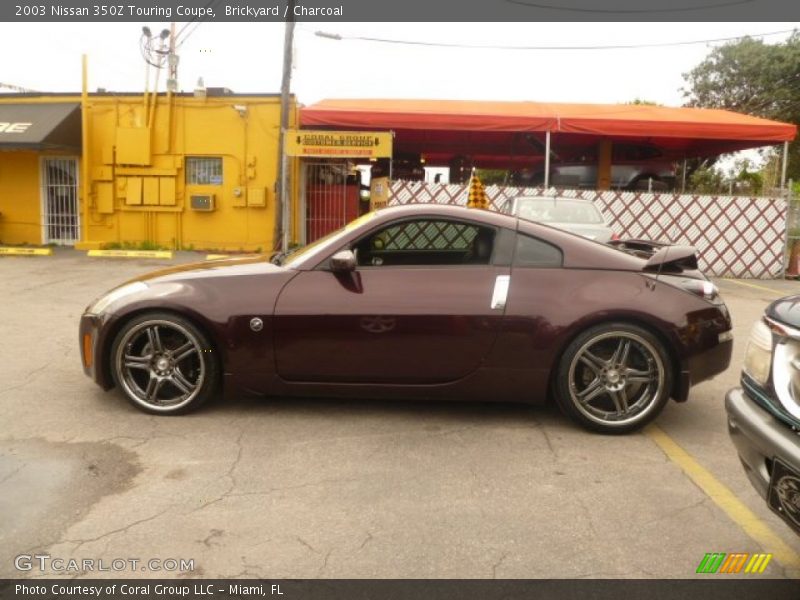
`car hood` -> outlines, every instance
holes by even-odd
[[[778,300],[769,305],[766,310],[766,315],[773,320],[783,323],[792,327],[800,329],[800,295],[793,295]]]
[[[248,256],[220,259],[174,266],[151,272],[136,278],[130,281],[145,281],[149,283],[158,283],[199,279],[216,278],[247,275],[265,274],[272,272],[282,272],[284,269],[269,262],[267,255]]]

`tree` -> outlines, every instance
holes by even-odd
[[[682,89],[688,106],[725,109],[800,125],[800,34],[796,29],[785,42],[777,44],[766,44],[762,41],[748,37],[714,48],[704,60],[688,73],[683,75],[688,87]],[[796,180],[800,179],[800,144],[796,139],[790,145],[788,175]]]
[[[654,101],[643,99],[637,97],[632,101],[626,102],[626,104],[633,105],[661,106],[663,105]]]

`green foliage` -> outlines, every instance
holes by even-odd
[[[738,165],[738,169],[735,169],[733,178],[736,183],[736,189],[738,194],[747,193],[751,195],[761,195],[764,187],[764,177],[762,173],[758,171],[749,171],[749,161],[744,161],[744,165]]]
[[[726,109],[785,122],[800,124],[800,34],[796,30],[784,43],[766,44],[761,40],[748,37],[714,48],[702,62],[684,76],[687,86],[682,90],[689,106]],[[800,180],[800,142],[795,141],[790,144],[788,176]]]
[[[688,190],[696,193],[705,194],[713,194],[724,193],[726,188],[723,174],[718,169],[703,166],[695,170],[688,179],[687,184]]]
[[[507,182],[508,174],[508,170],[496,169],[476,169],[476,174],[480,180],[485,186],[494,185],[502,185]]]
[[[654,101],[647,100],[636,97],[633,101],[626,102],[626,104],[633,105],[638,105],[659,106],[663,106],[663,105]]]
[[[690,176],[687,181],[688,191],[703,194],[729,194],[749,196],[758,196],[765,193],[765,168],[755,170],[749,159],[741,159],[734,162],[733,166],[724,173],[718,166],[708,165],[699,166]]]

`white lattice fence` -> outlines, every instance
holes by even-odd
[[[772,278],[782,276],[786,219],[786,204],[783,199],[646,193],[642,192],[578,190],[561,190],[560,195],[591,200],[603,211],[611,226],[622,238],[638,238],[666,241],[694,246],[697,250],[701,269],[709,275],[748,278]],[[391,184],[390,204],[425,203],[466,204],[467,186],[459,184],[447,185],[397,181]],[[541,188],[490,186],[486,189],[494,210],[502,210],[507,201],[519,195],[535,195],[543,193]]]

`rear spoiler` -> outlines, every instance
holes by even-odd
[[[695,248],[691,246],[676,245],[674,246],[666,246],[659,249],[648,259],[644,269],[646,271],[679,270],[677,271],[698,269],[698,262]]]

